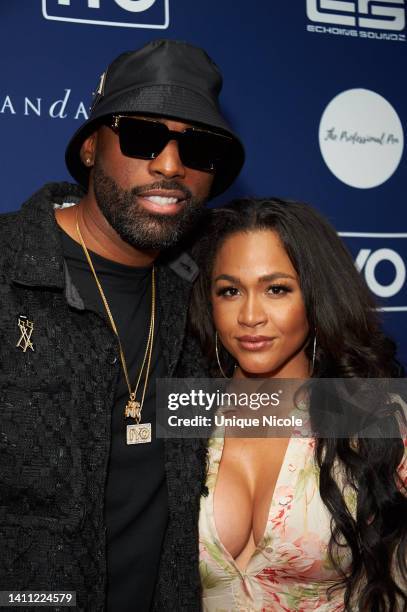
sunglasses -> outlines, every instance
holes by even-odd
[[[153,159],[157,157],[171,140],[177,140],[179,155],[183,165],[200,171],[213,172],[222,167],[227,159],[233,152],[233,139],[228,136],[195,128],[188,128],[183,131],[172,131],[163,123],[157,121],[122,115],[113,115],[113,122],[107,124],[119,137],[120,149],[124,156],[143,159]]]

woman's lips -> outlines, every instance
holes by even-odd
[[[259,351],[270,347],[274,339],[273,337],[263,336],[253,336],[245,335],[247,336],[237,337],[238,342],[241,348],[245,350],[252,351]]]

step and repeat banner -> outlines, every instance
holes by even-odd
[[[29,195],[47,181],[70,179],[64,165],[64,147],[77,126],[87,117],[91,97],[106,66],[118,54],[160,37],[181,39],[203,47],[222,69],[225,81],[222,98],[224,112],[245,143],[248,158],[239,180],[215,205],[239,195],[278,196],[298,199],[314,205],[329,218],[350,248],[356,264],[378,302],[386,329],[398,342],[401,359],[407,366],[407,162],[404,144],[407,109],[406,62],[407,57],[406,0],[232,0],[2,0],[0,8],[1,25],[0,50],[1,73],[0,102],[2,194],[0,200],[0,212],[16,210]]]

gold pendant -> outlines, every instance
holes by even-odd
[[[133,425],[127,425],[127,444],[130,445],[134,444],[151,443],[151,423],[140,423]]]
[[[133,400],[135,399],[130,399],[127,404],[125,410],[125,416],[126,418],[130,418],[139,419],[140,417],[140,402]]]
[[[16,346],[22,349],[24,353],[25,353],[29,347],[34,352],[34,347],[32,341],[31,343],[31,338],[34,326],[33,322],[29,321],[25,315],[20,315],[18,321],[18,326],[20,330],[21,334]]]

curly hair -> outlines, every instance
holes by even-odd
[[[201,272],[193,290],[190,311],[190,326],[212,363],[216,364],[214,340],[215,333],[210,300],[212,271],[216,255],[224,241],[233,234],[261,230],[271,230],[277,233],[298,275],[310,329],[316,329],[318,341],[313,377],[336,378],[387,378],[403,376],[403,369],[396,359],[396,344],[383,333],[373,298],[360,274],[356,271],[352,257],[332,226],[312,207],[303,203],[274,199],[237,199],[225,207],[211,210],[205,230],[193,251]],[[394,416],[392,421],[383,425],[395,432],[394,437],[358,439],[357,449],[349,438],[317,438],[315,448],[315,458],[320,470],[319,490],[321,498],[331,514],[331,537],[328,548],[331,561],[342,578],[334,588],[344,587],[344,604],[348,611],[357,594],[359,610],[374,612],[385,612],[407,608],[407,596],[401,585],[407,584],[407,492],[397,475],[397,469],[403,457],[404,445],[398,428],[394,429]],[[339,485],[334,476],[334,466],[339,460],[348,482],[357,491],[357,508],[355,517],[350,513]],[[352,558],[351,569],[345,573],[341,568],[335,553],[345,542],[350,550]],[[233,366],[231,356],[222,348],[221,358],[225,369],[231,374]],[[312,357],[312,345],[310,341],[305,349],[307,356]],[[220,376],[217,366],[212,366],[212,375]]]

